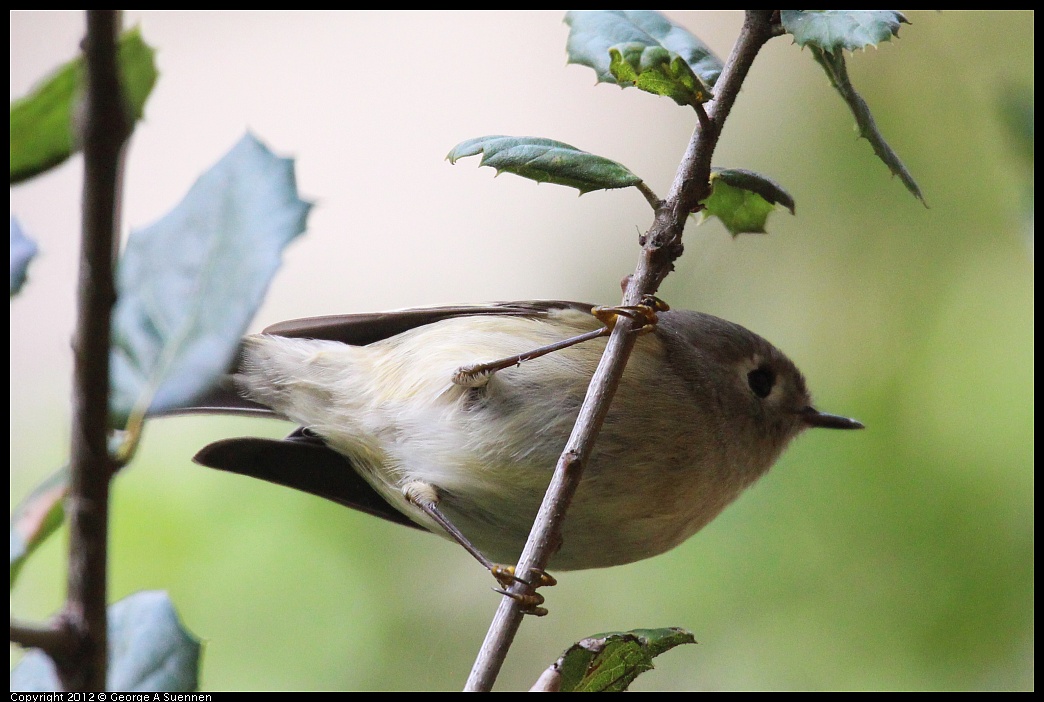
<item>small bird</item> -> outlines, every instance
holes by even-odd
[[[199,464],[293,487],[396,522],[424,529],[460,542],[486,566],[517,561],[606,343],[606,310],[577,302],[539,301],[420,309],[311,318],[281,323],[244,339],[230,388],[215,390],[205,410],[260,413],[287,419],[301,426],[285,439],[233,438],[210,444],[194,457]],[[782,352],[744,327],[698,311],[654,311],[639,336],[564,523],[561,544],[549,563],[552,570],[585,569],[625,564],[666,552],[695,534],[773,465],[790,441],[807,428],[858,429],[860,422],[814,409],[802,374]],[[553,352],[526,353],[550,345]]]

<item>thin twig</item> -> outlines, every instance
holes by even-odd
[[[59,620],[76,641],[71,654],[54,658],[62,685],[66,691],[98,692],[105,690],[107,651],[107,541],[109,485],[114,466],[107,449],[109,382],[109,356],[111,313],[116,297],[113,273],[118,242],[117,230],[122,152],[129,130],[117,66],[117,45],[120,22],[119,10],[88,10],[87,31],[84,43],[86,88],[81,135],[84,158],[82,246],[79,266],[77,325],[74,340],[74,374],[70,493],[65,506],[70,532],[67,604]]]
[[[642,250],[638,265],[625,293],[622,305],[635,305],[647,294],[654,294],[682,251],[681,236],[687,216],[708,193],[711,158],[723,125],[753,61],[761,47],[772,35],[771,10],[748,10],[740,35],[715,86],[715,99],[707,109],[708,125],[698,127],[691,139],[667,198],[657,209],[656,218],[649,232],[641,238]],[[618,320],[590,385],[572,434],[559,461],[524,550],[516,567],[516,575],[522,580],[530,580],[534,569],[544,570],[557,544],[565,512],[579,483],[581,474],[635,341],[632,319],[623,317]],[[468,691],[487,691],[491,689],[523,616],[516,600],[506,596],[498,608],[465,687]],[[526,588],[519,582],[511,590],[522,595]]]

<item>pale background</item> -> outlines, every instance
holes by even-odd
[[[1033,86],[1033,13],[912,13],[898,40],[850,58],[851,72],[884,132],[920,182],[931,209],[914,200],[854,134],[852,118],[809,55],[779,37],[760,54],[727,126],[714,163],[757,170],[783,183],[797,199],[797,216],[773,214],[769,236],[730,237],[717,222],[687,228],[685,255],[660,292],[673,306],[711,311],[757,331],[784,349],[803,369],[822,409],[858,416],[869,428],[860,434],[814,432],[800,439],[771,473],[703,532],[669,554],[627,567],[565,574],[548,596],[551,616],[525,621],[498,688],[523,689],[572,641],[601,631],[668,625],[690,628],[701,644],[666,654],[635,689],[1031,689],[1034,683],[1033,562],[1034,277],[1029,169],[1004,130],[998,102],[1006,88]],[[301,195],[316,202],[307,234],[291,246],[253,329],[290,317],[443,303],[540,298],[615,302],[651,213],[636,190],[587,194],[478,169],[476,158],[451,166],[442,158],[459,141],[491,133],[551,137],[620,161],[664,195],[695,118],[665,98],[595,83],[590,69],[565,65],[563,11],[455,13],[442,12],[238,13],[127,11],[157,52],[160,77],[129,151],[124,198],[124,230],[149,224],[175,205],[195,179],[249,129],[279,154],[295,157]],[[202,689],[460,689],[497,602],[490,579],[455,545],[279,488],[199,468],[189,458],[204,443],[233,434],[281,435],[284,424],[184,417],[152,422],[137,460],[115,483],[112,522],[112,599],[143,589],[168,589],[188,627],[205,640]],[[81,163],[79,158],[12,191],[10,208],[41,246],[26,287],[11,304],[11,504],[65,459]],[[11,12],[11,98],[75,54],[84,27],[78,12]],[[11,606],[22,617],[46,617],[63,599],[62,532],[23,570]],[[726,57],[743,18],[739,11],[668,13]]]

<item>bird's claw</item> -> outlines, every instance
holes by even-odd
[[[657,313],[669,310],[667,303],[652,295],[644,295],[639,305],[609,306],[599,306],[592,308],[592,314],[604,324],[610,331],[614,326],[619,316],[628,317],[638,325],[633,332],[637,334],[645,334],[653,331],[658,321]]]
[[[543,596],[536,592],[526,593],[517,593],[501,588],[492,588],[495,592],[513,599],[519,603],[521,613],[536,616],[544,616],[548,614],[548,610],[541,606],[545,600]]]
[[[495,564],[490,567],[490,571],[500,584],[502,588],[493,588],[495,592],[510,597],[519,603],[523,614],[528,614],[536,616],[545,616],[549,611],[541,606],[546,599],[534,590],[539,587],[552,586],[557,584],[557,580],[545,571],[538,569],[530,569],[531,576],[535,576],[535,582],[530,582],[516,576],[514,566]],[[521,593],[512,591],[512,586],[519,584],[530,591]]]

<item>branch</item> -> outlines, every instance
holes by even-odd
[[[694,132],[666,200],[659,204],[653,225],[641,239],[642,253],[623,299],[624,306],[638,304],[644,294],[654,294],[683,250],[681,239],[686,219],[700,201],[708,196],[711,159],[723,126],[753,61],[763,44],[772,37],[771,10],[748,10],[740,35],[714,88],[716,97],[709,105],[706,122]],[[565,513],[580,481],[581,475],[635,342],[632,320],[620,316],[593,377],[576,423],[557,466],[528,540],[515,571],[520,580],[532,582],[534,570],[544,570],[558,542]],[[498,608],[465,687],[466,691],[487,691],[491,689],[523,617],[518,601],[506,596]],[[510,590],[523,595],[528,587],[517,582]]]
[[[37,624],[22,622],[12,619],[10,623],[10,642],[24,648],[37,648],[42,650],[53,658],[58,658],[70,655],[72,651],[73,639],[65,628],[57,623]]]
[[[79,267],[77,325],[74,340],[74,373],[70,492],[66,502],[70,539],[67,601],[60,621],[74,642],[71,654],[54,656],[64,690],[97,692],[105,690],[107,651],[107,524],[110,481],[114,466],[107,449],[111,312],[116,296],[113,271],[118,243],[117,228],[122,154],[130,128],[124,105],[117,63],[117,44],[120,21],[118,10],[88,10],[84,49],[86,85],[81,135],[84,159],[82,246]]]

